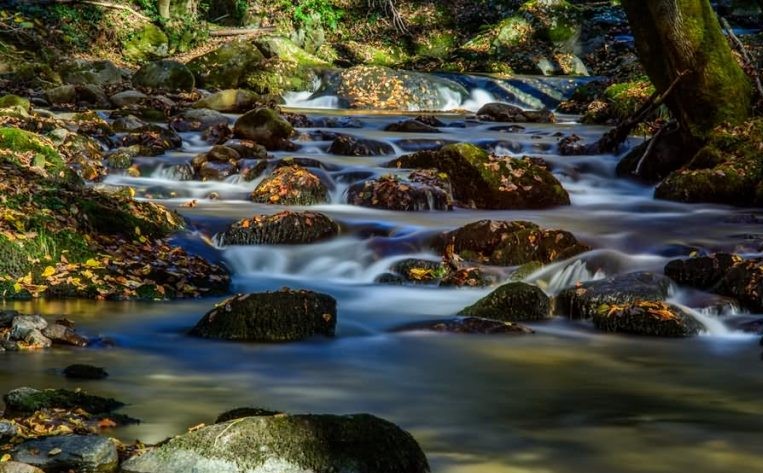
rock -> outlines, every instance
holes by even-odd
[[[714,255],[675,260],[669,262],[665,267],[664,271],[667,276],[678,284],[685,285],[704,290],[710,290],[716,287],[734,265],[743,260],[737,256],[729,254],[720,253]]]
[[[262,181],[251,194],[251,198],[254,202],[287,205],[313,205],[330,202],[328,190],[318,176],[299,166],[294,165],[276,169],[273,173]]]
[[[65,377],[75,379],[81,379],[96,380],[108,378],[108,373],[102,368],[84,364],[74,364],[66,367],[63,371]]]
[[[169,51],[169,40],[166,34],[157,26],[151,23],[147,23],[143,28],[134,32],[127,41],[123,43],[123,53],[127,58],[137,62],[153,59],[166,56]]]
[[[262,36],[255,39],[255,44],[259,50],[263,53],[266,58],[278,58],[288,62],[305,66],[323,67],[328,66],[327,62],[307,52],[292,41],[284,37],[276,36]]]
[[[114,106],[119,108],[132,106],[141,104],[148,99],[148,96],[137,90],[125,90],[110,96],[109,99]]]
[[[716,291],[719,294],[725,295],[737,299],[743,307],[760,314],[763,310],[763,299],[760,297],[763,292],[763,258],[754,258],[740,261],[732,266],[720,282]]]
[[[433,241],[433,247],[443,254],[446,253],[448,245],[452,243],[455,254],[465,260],[494,265],[507,266],[520,265],[537,261],[545,264],[566,259],[589,250],[589,247],[579,242],[571,233],[561,230],[545,230],[530,222],[516,221],[481,220],[452,231],[441,234]]]
[[[394,150],[392,146],[386,143],[368,139],[358,138],[347,135],[340,135],[332,142],[327,151],[329,153],[344,156],[376,156],[394,154]]]
[[[168,60],[160,60],[162,61],[151,62],[144,65],[133,75],[132,82],[136,88],[140,88],[158,91],[175,92],[188,92],[193,90],[195,86],[195,80],[193,74],[185,65],[176,61]]]
[[[238,472],[259,473],[273,472],[284,473],[319,473],[336,472],[359,473],[424,473],[430,470],[425,455],[411,435],[389,422],[367,414],[345,416],[323,415],[285,415],[248,417],[206,427],[174,438],[157,448],[125,462],[122,467],[125,473],[163,473],[193,471],[197,473],[234,473]]]
[[[195,179],[196,172],[193,166],[189,163],[185,163],[181,164],[178,164],[167,167],[164,171],[166,177],[173,180],[180,181],[189,181]]]
[[[47,321],[39,315],[19,315],[13,319],[10,334],[11,338],[18,340],[24,340],[32,333],[36,330],[38,331],[46,328],[48,325]]]
[[[248,417],[270,416],[282,414],[282,412],[250,407],[243,407],[241,408],[236,408],[225,412],[219,415],[214,422],[215,424],[224,423],[233,420]]]
[[[118,464],[118,456],[115,444],[107,438],[101,436],[67,435],[25,441],[13,449],[13,458],[17,461],[38,467],[46,471],[60,471],[105,472],[116,471]]]
[[[80,85],[93,85],[102,87],[122,83],[122,72],[111,61],[105,60],[90,61],[84,60],[75,60],[63,65],[60,72],[62,80],[65,84]]]
[[[156,156],[162,154],[168,150],[181,147],[182,145],[182,139],[174,130],[156,125],[146,125],[120,138],[120,145],[126,147],[138,145],[140,150],[140,154],[146,156]]]
[[[589,319],[595,316],[601,305],[622,306],[634,303],[663,301],[667,298],[671,282],[667,277],[647,272],[635,272],[580,284],[562,291],[556,298],[556,308],[559,313],[574,319]]]
[[[219,112],[210,109],[197,108],[185,110],[171,118],[170,123],[171,128],[178,132],[203,131],[216,126],[228,126],[230,120],[226,116]]]
[[[291,136],[294,130],[290,123],[278,115],[274,110],[266,108],[259,108],[246,113],[237,119],[234,125],[234,134],[236,137],[254,141],[259,144],[264,146],[269,150],[276,150],[288,147],[288,140]]]
[[[147,125],[146,123],[133,115],[129,115],[115,119],[112,123],[112,127],[113,131],[118,133],[125,132],[132,132]]]
[[[52,342],[49,338],[45,337],[41,331],[37,329],[35,329],[30,332],[27,335],[23,340],[30,348],[39,349],[43,349],[51,347]]]
[[[18,434],[18,429],[16,425],[12,422],[7,420],[0,420],[0,441],[6,442],[14,437]],[[2,463],[0,461],[0,466]]]
[[[225,89],[238,87],[244,84],[248,73],[254,69],[264,60],[264,56],[254,44],[246,40],[240,40],[227,43],[215,50],[191,60],[187,65],[194,75],[199,86],[209,88]]]
[[[403,282],[423,284],[436,284],[447,274],[448,270],[447,266],[439,261],[433,261],[416,258],[407,258],[394,263],[390,268],[391,271],[401,277]]]
[[[235,140],[229,140],[225,142],[225,146],[236,150],[243,159],[252,159],[263,160],[268,158],[267,149],[261,145],[249,140]]]
[[[354,184],[348,189],[347,199],[349,204],[366,207],[400,211],[416,211],[447,210],[452,208],[450,194],[443,189],[432,185],[403,180],[391,175],[387,175],[376,179],[371,179]]]
[[[512,105],[501,103],[489,103],[482,106],[477,112],[477,116],[480,120],[496,122],[531,123],[555,123],[555,118],[553,113],[547,110],[535,111],[525,111],[518,107]]]
[[[397,327],[391,331],[396,332],[428,331],[454,333],[461,334],[527,334],[534,333],[532,330],[512,322],[505,322],[494,320],[475,317],[460,317],[456,318],[418,322],[408,324]]]
[[[596,328],[603,331],[666,337],[684,337],[697,335],[704,327],[684,310],[671,304],[660,301],[635,301],[622,304],[601,304],[593,314],[593,323]]]
[[[462,143],[445,146],[436,151],[423,151],[403,156],[392,161],[388,166],[399,168],[435,168],[451,177],[454,198],[464,206],[485,209],[539,209],[570,204],[569,196],[559,182],[547,169],[528,158],[521,159],[491,155],[471,144]]]
[[[474,304],[463,309],[458,315],[506,321],[511,322],[541,320],[550,317],[550,299],[539,287],[520,282],[512,282],[498,288],[487,296],[481,299]]]
[[[407,71],[395,70],[380,66],[363,66],[353,67],[340,71],[333,80],[335,84],[328,89],[336,90],[340,108],[394,110],[441,110],[451,107],[457,107],[469,93],[458,83],[431,75]]]
[[[410,119],[388,125],[384,128],[384,131],[408,133],[440,133],[441,131],[435,127],[415,119]]]
[[[500,279],[500,275],[493,274],[486,272],[480,268],[472,267],[468,267],[450,271],[441,279],[439,286],[442,287],[484,287],[496,284]]]
[[[29,99],[23,98],[13,94],[0,97],[0,109],[9,108],[13,108],[17,107],[27,112],[31,111],[31,103]]]
[[[27,464],[11,461],[5,462],[0,462],[0,473],[43,473],[43,470],[33,466]]]
[[[190,335],[208,338],[242,341],[273,342],[287,342],[300,340],[316,335],[333,336],[336,323],[336,301],[330,296],[310,291],[284,289],[279,291],[234,296],[224,301],[203,317],[191,331]]]
[[[45,98],[53,105],[57,105],[72,104],[76,103],[77,97],[77,91],[75,85],[64,85],[45,90]]]
[[[19,311],[13,310],[0,310],[0,328],[7,328],[11,327],[14,318],[20,315]]]
[[[267,244],[271,245],[296,244],[308,244],[337,236],[339,232],[339,227],[334,221],[324,214],[313,212],[299,212],[285,211],[272,215],[257,215],[249,219],[245,219],[235,223],[217,237],[221,245],[250,245]]]
[[[78,334],[72,328],[56,323],[47,326],[42,332],[42,334],[51,339],[55,343],[83,347],[89,345],[89,339]]]
[[[258,102],[260,96],[250,91],[243,89],[228,89],[214,93],[203,98],[194,104],[194,108],[205,108],[227,113],[239,113],[251,110]]]
[[[21,387],[13,390],[4,395],[3,399],[6,405],[6,411],[13,413],[26,414],[35,412],[44,409],[60,408],[65,409],[81,408],[91,414],[98,414],[109,413],[125,405],[115,400],[87,394],[79,391],[70,391],[62,389],[53,389],[39,390],[27,387]]]

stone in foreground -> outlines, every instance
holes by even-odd
[[[191,335],[208,338],[242,341],[273,342],[287,342],[300,340],[316,335],[333,336],[337,319],[336,312],[336,301],[331,296],[306,290],[297,290],[283,289],[279,291],[241,295],[237,295],[221,303],[203,317],[191,331]]]
[[[68,435],[66,436],[58,436],[26,441],[15,448],[12,454],[13,458],[17,461],[38,467],[47,472],[64,472],[69,471],[105,473],[117,470],[118,456],[115,444],[107,438],[99,436]]]
[[[323,214],[315,212],[299,212],[285,211],[272,215],[256,215],[249,219],[244,219],[231,225],[225,232],[219,235],[220,243],[224,245],[255,245],[268,244],[272,245],[297,244],[307,244],[335,237],[339,232],[339,226],[330,218]]]
[[[507,322],[477,317],[456,317],[456,318],[417,322],[403,325],[391,330],[394,332],[402,332],[425,331],[462,334],[480,334],[484,335],[499,334],[529,334],[534,333],[533,330],[512,322]]]
[[[157,448],[125,462],[122,467],[125,473],[272,473],[423,473],[429,471],[428,461],[413,436],[391,423],[367,414],[345,416],[323,415],[281,415],[248,417],[206,427],[177,437]]]
[[[474,304],[462,310],[459,315],[472,316],[511,322],[522,321],[541,320],[550,317],[550,299],[541,289],[535,286],[521,282],[512,282],[498,288],[487,296],[481,299]]]
[[[700,323],[684,310],[674,305],[659,301],[638,301],[621,305],[615,304],[604,304],[599,307],[593,317],[594,326],[598,329],[607,332],[612,332],[665,337],[686,337],[699,334],[703,327]]]

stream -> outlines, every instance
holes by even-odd
[[[134,187],[138,196],[164,195],[160,202],[181,212],[191,222],[191,231],[177,238],[182,245],[223,261],[233,273],[233,292],[254,292],[285,287],[314,289],[332,295],[338,302],[337,337],[280,345],[229,343],[186,337],[185,332],[220,299],[169,302],[9,301],[1,307],[71,317],[83,333],[113,339],[114,347],[52,350],[38,353],[4,353],[0,371],[0,392],[20,386],[81,388],[127,402],[122,411],[143,421],[109,433],[123,440],[159,441],[235,407],[254,406],[291,412],[371,413],[396,423],[415,435],[436,473],[713,472],[763,471],[763,377],[759,337],[737,331],[738,322],[755,316],[700,292],[676,289],[669,300],[691,308],[707,330],[693,339],[662,339],[602,334],[588,323],[560,318],[528,325],[537,333],[523,336],[480,336],[388,332],[400,324],[450,316],[493,290],[381,285],[373,281],[397,260],[412,257],[439,260],[423,243],[429,235],[482,219],[528,220],[545,227],[567,229],[595,249],[570,260],[548,266],[526,277],[552,294],[577,282],[640,270],[661,272],[667,262],[697,249],[759,255],[763,246],[760,217],[754,210],[653,200],[653,187],[614,177],[619,155],[561,157],[555,152],[559,132],[594,140],[608,128],[578,124],[575,116],[558,116],[557,124],[522,124],[522,128],[477,121],[466,112],[443,112],[436,115],[448,125],[438,134],[384,132],[386,125],[417,114],[332,109],[332,98],[311,99],[306,93],[287,96],[287,110],[315,117],[352,117],[362,128],[319,129],[384,141],[394,146],[395,154],[379,157],[345,157],[326,154],[329,142],[311,140],[312,129],[299,129],[298,152],[272,152],[275,159],[291,156],[317,159],[325,166],[320,175],[332,185],[332,203],[310,207],[339,221],[343,233],[333,240],[304,246],[211,248],[204,243],[235,220],[285,209],[246,200],[259,181],[246,182],[235,176],[223,182],[173,181],[165,170],[210,148],[197,133],[185,133],[183,150],[138,160],[143,176],[110,175],[103,184]],[[346,205],[345,191],[351,183],[390,171],[381,165],[400,155],[446,142],[471,142],[507,156],[541,156],[571,196],[572,206],[539,211],[495,211],[459,209],[449,212],[393,212]],[[474,111],[483,103],[497,99],[536,109],[562,97],[569,85],[529,78],[514,84],[463,76],[471,96],[457,108]],[[103,381],[69,381],[59,371],[72,362],[104,366],[111,376]],[[622,152],[642,141],[633,136]],[[220,195],[218,200],[205,199],[212,191]]]

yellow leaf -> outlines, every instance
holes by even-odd
[[[141,235],[141,231],[139,227],[137,226],[136,225],[135,230],[136,235]]]
[[[17,282],[16,282],[13,287],[15,292],[18,293],[19,293],[22,291],[23,287]]]
[[[2,455],[2,457],[0,457],[0,462],[7,462],[11,460],[11,455],[6,453],[7,454]]]
[[[85,264],[88,267],[94,268],[98,268],[101,267],[101,263],[100,262],[96,260],[91,258],[86,261]]]
[[[421,280],[427,277],[432,277],[431,270],[427,269],[419,268],[413,268],[409,270],[409,275],[412,279],[417,280]]]
[[[41,276],[46,278],[51,276],[55,274],[56,270],[55,268],[51,266],[47,266],[43,272]]]

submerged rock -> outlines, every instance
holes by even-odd
[[[561,230],[545,230],[530,222],[514,221],[481,220],[452,231],[444,233],[437,237],[432,246],[443,254],[447,253],[449,245],[453,245],[452,251],[463,259],[488,264],[506,266],[520,265],[533,262],[548,263],[566,259],[589,250],[588,246],[579,242],[571,233]]]
[[[674,305],[659,301],[644,301],[641,300],[622,304],[609,304],[605,303],[598,306],[592,316],[594,326],[601,331],[667,337],[683,337],[696,335],[704,328],[700,323],[684,310]]]
[[[457,317],[457,318],[428,321],[416,322],[400,326],[391,331],[396,332],[427,331],[442,332],[464,334],[530,334],[534,332],[530,329],[514,323],[476,317]]]
[[[624,306],[637,303],[650,303],[662,301],[667,298],[671,283],[670,279],[662,275],[646,272],[635,272],[580,284],[562,291],[556,298],[556,309],[562,314],[574,319],[590,319],[597,315],[600,307],[604,305],[615,306]]]
[[[74,364],[66,367],[63,371],[65,377],[75,379],[87,379],[92,380],[105,379],[109,375],[103,368],[84,364]]]
[[[461,143],[445,146],[436,151],[422,151],[395,159],[387,166],[399,168],[435,168],[451,177],[454,197],[462,206],[484,209],[538,209],[570,204],[569,196],[559,182],[545,167],[541,166],[532,159],[520,159],[491,155],[472,144]]]
[[[122,466],[124,473],[165,473],[193,471],[197,473],[327,473],[332,472],[355,473],[424,473],[430,470],[425,455],[411,435],[388,421],[366,414],[344,416],[322,415],[283,415],[247,417],[209,426],[174,438],[163,445],[125,462]]]
[[[250,140],[264,146],[269,150],[276,150],[289,148],[288,140],[291,136],[294,130],[290,123],[281,117],[274,110],[266,108],[259,108],[246,113],[237,119],[234,125],[234,135],[239,138]]]
[[[384,131],[404,133],[440,133],[441,131],[434,126],[428,124],[418,120],[419,119],[410,119],[390,124],[384,128]]]
[[[294,165],[278,168],[258,185],[250,196],[254,202],[285,205],[313,205],[330,202],[328,190],[318,176],[302,167]]]
[[[284,289],[279,291],[234,296],[224,301],[203,317],[191,331],[191,335],[208,338],[242,341],[273,342],[285,342],[301,340],[316,335],[333,336],[336,323],[336,301],[330,296],[310,291]]]
[[[462,310],[459,315],[499,320],[511,322],[541,320],[550,317],[550,299],[539,287],[520,282],[512,282],[498,288],[487,296],[481,299],[474,304]]]
[[[73,471],[106,473],[117,470],[118,458],[116,446],[109,438],[99,436],[67,435],[25,441],[13,449],[12,457],[16,460],[37,467],[49,472]]]
[[[315,212],[299,212],[286,211],[271,215],[257,215],[249,219],[244,219],[233,224],[223,233],[218,236],[221,245],[254,245],[267,244],[272,245],[295,244],[306,244],[327,239],[338,235],[339,227],[332,219],[323,214]]]
[[[348,190],[347,198],[349,204],[366,207],[402,211],[415,211],[448,210],[452,207],[451,203],[452,199],[447,191],[439,187],[433,185],[400,179],[394,176],[388,175],[379,178],[366,180],[352,185]]]
[[[340,135],[332,142],[327,151],[329,153],[344,156],[378,156],[391,154],[395,153],[393,147],[387,143],[368,139],[359,138],[347,135]]]

